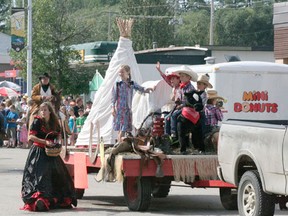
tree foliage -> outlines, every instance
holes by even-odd
[[[78,53],[70,49],[70,45],[99,41],[118,41],[119,33],[115,20],[116,17],[131,18],[135,20],[132,30],[132,38],[134,50],[151,49],[153,42],[157,42],[159,47],[166,47],[172,44],[178,46],[193,45],[198,44],[202,46],[208,45],[209,39],[210,14],[211,12],[210,1],[197,0],[82,0],[38,0],[33,2],[33,85],[38,81],[38,75],[48,71],[54,77],[52,81],[59,88],[64,88],[64,94],[78,94],[88,92],[88,84],[95,72],[96,67],[89,68],[78,65],[71,66],[71,61],[79,59]],[[273,46],[273,2],[265,1],[254,2],[245,0],[220,0],[214,2],[215,6],[214,17],[214,44],[229,46]],[[11,51],[11,55],[19,67],[23,69],[24,79],[26,75],[26,49],[18,53]],[[0,0],[0,23],[9,16],[11,0]],[[104,76],[105,67],[97,67]]]
[[[253,9],[249,7],[236,10],[235,9],[225,10],[218,10],[216,14],[216,25],[215,30],[216,40],[216,44],[231,46],[273,46],[273,31],[272,14],[271,7],[266,7]]]
[[[187,12],[183,15],[183,22],[181,26],[180,24],[177,30],[177,40],[179,44],[184,45],[188,45],[193,46],[197,44],[201,45],[210,43],[209,42],[209,22],[210,24],[209,14],[210,13],[205,10],[194,11],[196,12],[189,11],[191,12]]]
[[[89,89],[88,84],[94,74],[80,67],[72,68],[70,62],[80,58],[79,54],[73,50],[68,46],[73,39],[79,37],[85,38],[85,34],[89,31],[89,25],[86,24],[84,19],[71,15],[70,9],[73,8],[73,1],[65,0],[41,0],[33,2],[33,45],[32,43],[33,51],[33,85],[38,81],[38,75],[48,72],[55,78],[51,81],[59,88],[64,88],[64,94],[87,93]],[[14,53],[14,57],[17,59],[21,58],[22,54]],[[22,58],[22,68],[25,68],[26,60]],[[77,84],[74,85],[71,80],[77,79]]]
[[[134,49],[137,50],[147,49],[152,47],[153,42],[157,42],[159,47],[164,47],[169,45],[174,42],[174,30],[173,25],[169,25],[169,20],[172,20],[174,14],[172,5],[165,0],[121,0],[120,7],[121,13],[125,17],[134,18],[135,22],[133,26],[132,37]]]
[[[6,23],[8,23],[8,19],[10,10],[11,2],[8,0],[0,0],[0,31],[3,32],[7,33],[8,31],[8,26],[10,26]]]

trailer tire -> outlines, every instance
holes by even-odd
[[[123,183],[123,187],[124,197],[129,210],[136,211],[146,211],[149,207],[151,199],[151,178],[149,177],[125,177]]]
[[[75,194],[77,199],[82,199],[84,195],[85,189],[75,189]]]
[[[238,205],[239,213],[240,215],[249,216],[263,215],[264,216],[273,216],[275,211],[275,202],[276,198],[274,195],[270,195],[266,193],[263,191],[261,182],[260,177],[258,171],[246,171],[241,178],[239,185],[238,192]]]
[[[232,193],[232,189],[230,188],[219,188],[220,199],[223,207],[227,210],[238,210],[237,201],[237,193]]]
[[[154,198],[163,198],[167,197],[170,191],[171,184],[171,180],[166,178],[162,178],[164,179],[159,180],[161,179],[156,179],[156,181],[153,187],[152,194]]]

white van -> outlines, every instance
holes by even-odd
[[[223,113],[224,113],[224,120],[231,119],[266,121],[275,121],[288,120],[288,95],[287,91],[288,85],[288,65],[267,62],[245,61],[239,61],[237,62],[231,62],[208,65],[194,65],[189,67],[199,75],[207,73],[210,77],[210,82],[213,86],[213,89],[217,90],[219,95],[225,98]],[[165,71],[173,69],[174,68],[169,68]],[[196,83],[192,84],[196,87]]]

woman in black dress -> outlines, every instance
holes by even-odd
[[[73,182],[64,163],[60,157],[61,156],[52,157],[45,154],[45,146],[51,147],[54,145],[52,141],[60,136],[60,128],[58,120],[50,102],[45,102],[40,105],[40,116],[36,116],[30,128],[29,138],[33,143],[28,156],[24,170],[22,184],[22,199],[25,204],[23,208],[24,210],[37,211],[48,211],[49,209],[60,208],[71,208],[77,206],[77,201]]]

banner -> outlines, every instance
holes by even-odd
[[[25,38],[25,13],[24,8],[18,8],[14,7],[13,9],[12,7],[11,22],[11,45],[14,50],[18,52],[22,50],[24,48],[25,44],[24,40]]]

